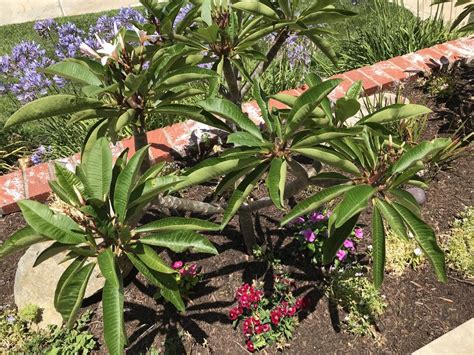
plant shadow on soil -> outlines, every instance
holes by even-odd
[[[474,287],[451,276],[446,284],[439,283],[428,264],[416,271],[409,269],[400,278],[387,273],[381,291],[388,305],[386,311],[377,321],[378,338],[361,337],[341,331],[345,313],[329,302],[322,292],[321,276],[299,254],[290,231],[277,227],[283,212],[268,207],[259,213],[257,227],[258,233],[298,285],[295,295],[310,294],[311,304],[307,312],[302,315],[290,346],[283,351],[290,354],[347,353],[373,352],[378,353],[407,353],[412,352],[473,317]],[[127,353],[132,354],[144,353],[152,347],[168,354],[245,354],[244,339],[239,329],[234,330],[228,317],[228,311],[234,304],[235,289],[243,283],[256,279],[263,280],[265,291],[271,290],[273,282],[271,264],[246,255],[235,218],[221,234],[207,234],[220,253],[211,257],[200,254],[182,254],[164,253],[166,259],[197,262],[202,268],[203,279],[187,301],[186,313],[178,315],[171,305],[153,299],[156,289],[148,285],[140,275],[133,273],[126,279],[124,315],[129,342]],[[423,207],[423,217],[434,229],[437,235],[448,231],[451,223],[464,207],[473,205],[474,167],[473,148],[469,147],[464,155],[451,164],[450,169],[439,171],[427,189],[427,201]],[[415,83],[405,86],[404,93],[412,103],[423,103],[433,109],[424,137],[428,139],[445,134],[444,129],[450,125],[455,115],[452,108],[466,103],[431,100]],[[21,252],[0,261],[0,306],[13,305],[13,286],[16,267]],[[100,295],[96,295],[84,302],[84,307],[95,311],[90,329],[102,345],[96,352],[106,353],[102,335]],[[0,219],[0,240],[4,240],[25,223],[20,213],[15,213]],[[472,81],[462,84],[466,77],[472,79],[472,66],[455,73],[467,94],[472,96]],[[205,186],[188,190],[186,197],[203,200],[209,194],[210,188]],[[371,216],[366,215],[361,221],[365,234],[370,234],[365,224]],[[256,198],[263,195],[263,187],[254,192]],[[271,347],[265,353],[278,353],[277,349]],[[157,212],[153,211],[146,218],[153,218]],[[298,200],[304,197],[302,193],[294,198]],[[360,263],[368,263],[365,258]],[[448,275],[455,275],[451,270]]]

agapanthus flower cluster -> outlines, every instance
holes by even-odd
[[[191,10],[193,7],[193,5],[191,4],[187,4],[180,9],[177,15],[173,24],[174,27],[176,27],[178,23],[182,21]]]
[[[299,239],[302,250],[307,250],[310,254],[312,263],[322,266],[323,252],[322,250],[324,242],[328,237],[328,222],[332,212],[328,210],[326,211],[316,211],[307,216],[301,216],[292,221],[292,227],[297,229],[297,238]],[[364,236],[363,230],[360,227],[356,227],[351,234],[351,236],[344,241],[342,246],[336,253],[335,261],[333,267],[337,267],[343,264],[350,264],[352,260],[351,256],[355,256],[357,244]]]
[[[5,55],[0,57],[0,76],[1,90],[3,94],[10,93],[17,97],[18,100],[23,103],[29,102],[47,93],[49,88],[53,82],[45,76],[40,70],[47,67],[54,62],[46,56],[46,52],[40,45],[33,41],[22,41],[13,48],[10,55]]]
[[[71,23],[66,23],[57,27],[57,31],[58,35],[58,41],[56,47],[55,53],[58,58],[62,60],[62,59],[74,57],[79,54],[79,47],[83,40],[84,35],[84,31],[78,28],[75,24]]]
[[[52,153],[52,146],[46,147],[42,145],[40,145],[32,155],[30,158],[31,165],[35,165],[39,164],[44,161],[46,156]]]
[[[294,287],[294,281],[290,279],[276,275],[274,278],[274,292],[266,298],[261,288],[246,283],[238,288],[235,297],[238,304],[229,311],[229,318],[236,327],[241,320],[242,322],[242,332],[245,338],[247,350],[251,352],[261,349],[276,342],[284,342],[291,334],[297,322],[297,313],[308,305],[308,300],[304,298],[295,299],[291,292]]]
[[[51,37],[53,33],[57,33],[57,28],[58,26],[54,19],[46,19],[44,20],[40,20],[36,22],[35,23],[33,27],[40,37],[47,39]]]
[[[293,69],[299,66],[304,72],[309,70],[311,64],[312,58],[312,54],[314,51],[314,45],[307,37],[303,36],[299,36],[295,34],[290,34],[283,47],[282,52],[288,61],[290,68]],[[270,45],[275,41],[275,34],[271,34],[265,37],[265,41]]]

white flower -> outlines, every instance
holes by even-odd
[[[372,245],[368,245],[367,249],[370,251],[372,251],[373,247]]]
[[[408,237],[412,239],[414,238],[414,236],[412,232],[410,231],[408,231]]]
[[[88,45],[85,43],[81,43],[80,46],[80,51],[84,54],[94,58],[100,58],[100,57],[97,52]]]
[[[104,54],[104,55],[101,59],[101,61],[102,65],[106,65],[110,59],[115,60],[113,61],[118,61],[119,57],[118,52],[118,42],[114,40],[114,43],[109,43],[103,40],[96,34],[96,37],[98,42],[102,48],[98,50],[97,49],[97,53]]]
[[[145,44],[151,41],[154,42],[160,37],[157,35],[148,35],[146,31],[141,30],[134,26],[133,25],[133,29],[137,35],[137,36],[141,45]]]
[[[414,248],[414,254],[417,256],[421,256],[423,253],[421,249],[420,248],[416,248],[415,250]]]

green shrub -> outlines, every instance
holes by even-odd
[[[363,275],[363,271],[359,266],[358,268],[342,269],[334,273],[326,290],[326,294],[330,301],[344,310],[347,314],[343,322],[345,329],[349,332],[359,335],[371,335],[375,337],[375,332],[374,325],[376,320],[383,312],[386,306],[385,302],[379,292],[371,281]]]
[[[422,265],[426,259],[421,249],[419,248],[415,239],[409,237],[408,240],[396,236],[392,231],[387,234],[386,267],[386,271],[396,276],[401,276],[408,267],[415,269]]]
[[[50,354],[87,354],[96,348],[97,343],[92,334],[87,330],[91,317],[91,312],[85,312],[74,324],[70,329],[64,327],[50,326],[46,329],[39,329],[35,325],[39,319],[41,310],[35,305],[29,305],[17,312],[6,310],[0,312],[0,353]]]
[[[454,223],[452,228],[449,233],[442,238],[442,244],[446,254],[447,265],[451,268],[462,273],[465,276],[469,278],[474,278],[474,260],[473,256],[474,250],[474,207],[468,207]]]

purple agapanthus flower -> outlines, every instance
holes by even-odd
[[[46,19],[44,20],[40,20],[36,22],[35,23],[33,27],[36,32],[37,32],[39,36],[45,39],[49,38],[53,32],[57,31],[57,26],[58,26],[54,19]]]
[[[313,243],[315,241],[316,237],[316,236],[312,230],[311,229],[307,229],[301,232],[301,233],[304,237],[307,242]]]
[[[344,261],[347,256],[347,252],[343,250],[341,250],[341,249],[337,251],[336,256],[339,261]]]
[[[183,6],[178,13],[175,19],[173,26],[176,27],[177,24],[182,21],[191,10],[193,7],[193,5],[192,4],[188,4],[184,6]]]
[[[56,56],[60,59],[75,57],[79,53],[79,49],[80,45],[83,41],[84,31],[78,28],[75,24],[71,23],[67,23],[58,27],[58,41],[55,52]]]

